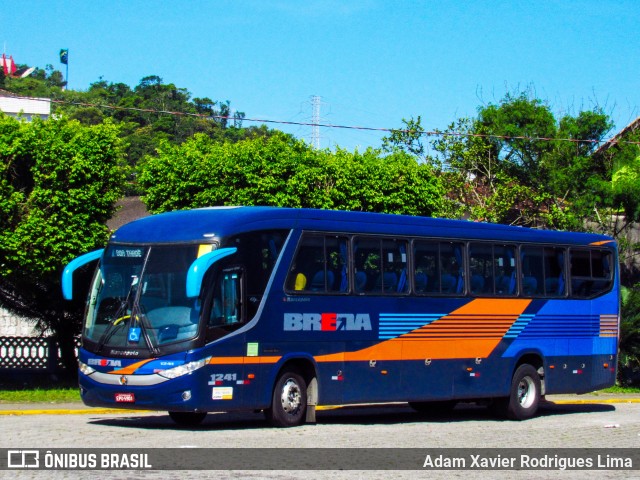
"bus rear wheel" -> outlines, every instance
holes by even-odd
[[[168,411],[169,415],[172,420],[177,424],[183,426],[196,426],[200,424],[205,418],[208,412],[186,412]]]
[[[523,364],[518,367],[513,375],[509,397],[502,399],[496,399],[493,406],[493,410],[504,415],[508,418],[514,420],[524,420],[533,417],[537,412],[541,396],[541,381],[536,369],[532,366],[528,364]]]
[[[267,419],[271,424],[277,427],[291,427],[300,425],[304,422],[307,408],[307,390],[306,383],[302,377],[297,373],[290,371],[286,371],[279,376],[274,388],[271,407],[265,411]]]

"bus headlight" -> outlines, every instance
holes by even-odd
[[[184,375],[189,374],[205,366],[210,361],[211,357],[206,358],[179,366],[156,373],[159,375],[169,379],[173,379]]]
[[[94,373],[97,371],[88,365],[82,362],[78,362],[79,366],[79,369],[83,374],[88,376]]]

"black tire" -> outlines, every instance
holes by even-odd
[[[541,397],[541,381],[536,369],[532,365],[524,364],[518,367],[515,372],[512,379],[510,394],[508,398],[498,400],[496,407],[502,407],[507,418],[514,420],[524,420],[533,417],[537,412]]]
[[[284,371],[278,378],[273,391],[271,407],[264,411],[268,420],[273,426],[280,427],[291,427],[301,425],[305,420],[307,405],[307,388],[306,383],[302,377],[297,373],[289,371]]]
[[[437,416],[444,415],[450,413],[454,409],[458,402],[455,400],[446,400],[442,401],[430,401],[408,402],[410,407],[422,414],[432,416]]]
[[[184,412],[168,411],[169,415],[172,420],[177,424],[183,426],[188,426],[192,427],[201,424],[205,418],[208,412]]]

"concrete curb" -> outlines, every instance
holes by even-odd
[[[137,412],[146,412],[141,410],[107,409],[96,408],[94,409],[62,409],[49,408],[45,409],[26,409],[20,410],[14,409],[0,410],[0,416],[5,415],[14,415],[18,416],[31,415],[76,415],[81,414],[87,415],[94,414],[92,415],[104,414],[119,414]]]
[[[159,410],[152,410],[101,408],[88,407],[81,403],[49,404],[36,403],[32,404],[0,404],[0,416],[5,415],[83,415],[122,414],[160,412]],[[542,402],[561,405],[612,404],[619,404],[640,403],[640,395],[628,395],[604,394],[602,395],[549,395]],[[333,410],[352,407],[379,407],[391,404],[361,404],[357,405],[344,405],[336,406],[330,405],[318,406],[319,411]],[[395,403],[396,406],[404,403]]]

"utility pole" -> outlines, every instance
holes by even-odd
[[[313,95],[311,101],[312,99],[312,132],[311,137],[314,148],[318,150],[320,149],[320,130],[319,126],[320,120],[320,114],[321,96]]]

